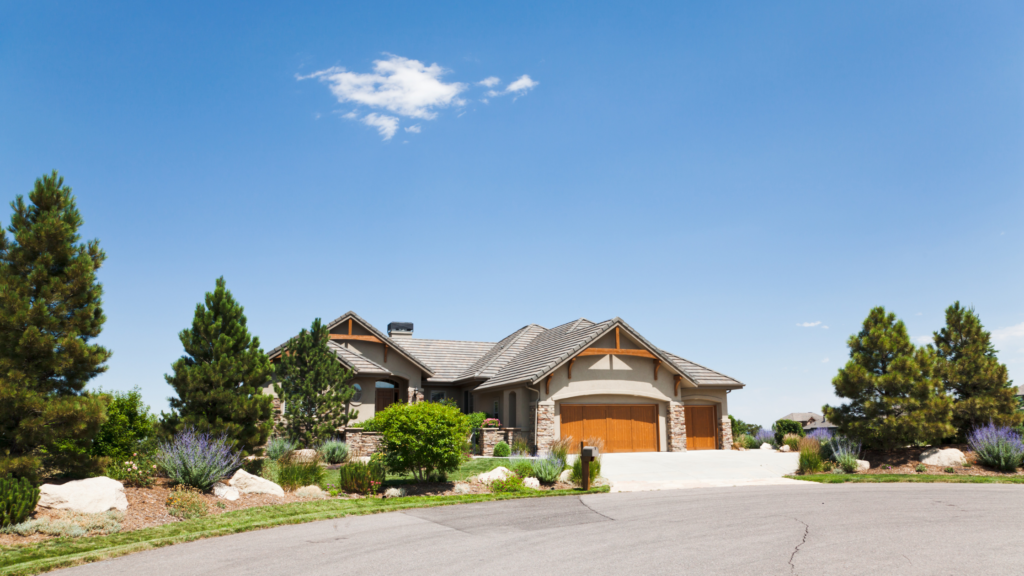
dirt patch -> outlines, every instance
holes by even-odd
[[[884,451],[865,450],[860,457],[872,464],[869,470],[859,472],[859,474],[917,474],[916,467],[922,464],[920,460],[921,453],[933,447],[914,447]],[[953,473],[948,473],[945,466],[936,466],[926,465],[923,474],[940,474],[980,476],[996,476],[1009,477],[1024,476],[1024,472],[1018,470],[1014,472],[1003,472],[992,469],[977,462],[975,454],[965,445],[945,445],[938,448],[956,448],[964,452],[968,465],[953,465]]]

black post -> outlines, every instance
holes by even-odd
[[[581,459],[582,481],[583,490],[590,490],[590,485],[589,470],[590,466],[589,459],[584,457],[584,444],[581,440],[579,458]]]

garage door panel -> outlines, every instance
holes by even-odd
[[[657,407],[653,405],[649,406],[634,406],[630,408],[632,433],[633,451],[658,451]]]
[[[632,412],[630,406],[612,406],[607,409],[608,414],[607,425],[607,431],[608,435],[605,439],[606,444],[605,449],[610,452],[630,452],[634,450],[633,441],[633,431]]]
[[[606,452],[658,451],[659,447],[657,418],[658,410],[656,405],[561,405],[561,437],[571,436],[577,441],[592,437],[603,439]]]
[[[714,421],[716,412],[714,406],[686,406],[684,410],[687,437],[687,450],[694,450],[717,449],[717,433]]]
[[[607,408],[604,406],[584,406],[583,411],[583,435],[580,439],[595,437],[607,440]]]
[[[561,408],[561,437],[565,438],[570,436],[578,441],[584,437],[583,417],[583,407],[578,405],[563,405]]]

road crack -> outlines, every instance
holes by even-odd
[[[795,557],[800,550],[801,546],[802,546],[806,543],[809,533],[809,525],[798,519],[794,518],[792,519],[804,525],[804,531],[801,542],[796,545],[793,551],[789,560],[789,564],[791,568],[791,572],[795,574],[795,565],[794,563]]]
[[[615,519],[611,518],[589,506],[586,502],[583,501],[583,496],[578,496],[580,503],[593,512],[613,522]]]

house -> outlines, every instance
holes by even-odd
[[[413,338],[413,323],[391,322],[385,334],[352,311],[328,323],[331,348],[345,367],[353,371],[357,391],[352,408],[359,411],[356,423],[395,402],[452,401],[465,413],[481,411],[500,419],[503,427],[494,433],[507,442],[520,436],[543,454],[559,437],[601,437],[608,452],[673,451],[731,448],[732,437],[728,411],[728,393],[744,387],[743,383],[654,346],[620,318],[597,323],[581,318],[550,329],[530,323],[496,343]],[[284,344],[270,351],[271,360],[277,360],[284,351]]]
[[[782,419],[799,422],[806,434],[815,429],[829,429],[834,430],[838,427],[825,419],[821,414],[806,412],[804,413],[791,413],[783,417]]]

